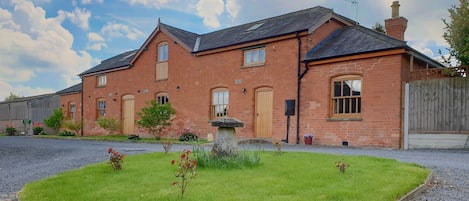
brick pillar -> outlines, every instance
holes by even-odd
[[[394,1],[391,7],[392,7],[392,16],[390,19],[386,19],[385,22],[385,27],[387,35],[400,40],[404,40],[404,34],[407,27],[407,23],[408,21],[406,18],[399,16],[399,7],[400,5],[398,1]]]

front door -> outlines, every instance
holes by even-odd
[[[273,98],[273,93],[271,88],[261,88],[257,90],[256,91],[256,103],[255,107],[256,113],[256,137],[259,138],[271,138],[272,136],[272,120]]]
[[[132,95],[126,95],[122,97],[122,130],[123,134],[134,134],[134,96]]]

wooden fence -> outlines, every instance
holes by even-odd
[[[404,149],[413,148],[439,148],[462,149],[469,149],[469,78],[460,77],[452,78],[413,81],[405,85],[404,135]]]

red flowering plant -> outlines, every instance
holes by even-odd
[[[182,154],[180,156],[179,160],[172,160],[171,163],[173,165],[177,165],[177,170],[176,168],[175,176],[180,179],[180,181],[176,181],[172,183],[173,186],[177,186],[180,187],[181,191],[181,197],[184,197],[184,194],[186,189],[188,185],[196,175],[197,175],[196,170],[197,165],[196,160],[191,158],[191,151],[189,150],[184,150]]]
[[[115,150],[110,147],[108,150],[109,157],[109,161],[111,165],[114,170],[121,170],[122,168],[123,159],[125,155],[120,153],[119,152]]]

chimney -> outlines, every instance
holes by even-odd
[[[404,39],[404,34],[407,27],[407,19],[401,16],[399,16],[399,8],[400,6],[399,1],[394,1],[391,6],[392,10],[392,13],[391,18],[385,20],[385,27],[387,35],[389,36],[403,41]]]

